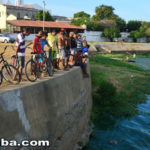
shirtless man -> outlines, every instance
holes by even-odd
[[[66,70],[65,63],[65,40],[64,33],[64,29],[61,29],[61,30],[58,35],[58,44],[59,54],[60,62],[62,62],[63,68],[65,70]]]

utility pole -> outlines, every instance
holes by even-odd
[[[43,32],[45,29],[45,7],[46,5],[45,0],[43,0]]]

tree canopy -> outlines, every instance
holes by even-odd
[[[142,22],[141,21],[131,20],[127,23],[127,28],[129,32],[137,30],[139,30],[140,26],[141,28]]]
[[[120,33],[120,31],[116,28],[105,28],[102,34],[103,37],[107,37],[108,38],[112,41],[113,41],[113,38],[117,38],[121,36]]]
[[[97,21],[105,19],[113,19],[111,18],[115,17],[114,11],[115,9],[111,6],[101,5],[97,7],[96,6],[95,12],[96,14],[92,17],[94,21]]]
[[[44,11],[45,19],[45,21],[53,21],[53,19],[50,13],[48,12],[50,11]],[[38,20],[42,21],[43,19],[43,10],[39,10],[36,15],[36,20]]]
[[[90,15],[86,13],[83,11],[79,12],[78,12],[74,14],[74,18],[90,18]]]

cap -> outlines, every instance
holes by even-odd
[[[62,28],[61,27],[61,31],[66,32],[66,29]]]

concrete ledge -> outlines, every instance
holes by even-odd
[[[79,67],[75,67],[68,72],[60,72],[50,79],[48,78],[33,84],[29,83],[18,85],[17,87],[11,86],[5,88],[0,90],[0,123],[1,121],[0,130],[0,138],[4,138],[8,140],[14,140],[21,141],[26,139],[33,140],[50,140],[50,149],[55,150],[73,150],[74,146],[78,143],[86,127],[87,127],[90,116],[92,106],[91,87],[91,82],[90,78],[83,78],[81,69]],[[13,150],[16,148],[8,148]]]

